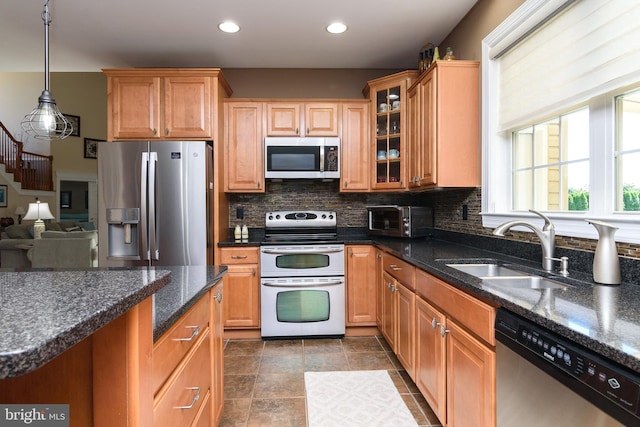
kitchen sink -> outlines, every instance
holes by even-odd
[[[527,276],[527,274],[504,266],[499,264],[491,263],[486,263],[468,264],[445,264],[448,266],[463,272],[480,278],[508,276]]]
[[[538,276],[501,276],[499,277],[483,278],[483,285],[523,289],[561,289],[571,287],[571,286],[557,281]]]
[[[476,277],[482,279],[482,285],[507,288],[530,289],[559,289],[571,287],[570,285],[551,279],[510,268],[498,263],[464,263],[446,262],[447,266]]]

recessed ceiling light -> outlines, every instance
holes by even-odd
[[[348,28],[345,24],[337,22],[329,25],[326,28],[327,31],[333,34],[337,34],[344,33],[347,29]]]
[[[228,33],[235,33],[239,31],[240,27],[236,24],[230,21],[226,21],[219,24],[218,27],[221,31]]]

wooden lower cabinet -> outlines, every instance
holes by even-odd
[[[415,294],[413,290],[413,276],[415,268],[393,256],[384,253],[382,260],[382,282],[379,286],[378,297],[383,300],[379,307],[380,312],[378,326],[381,332],[409,375],[413,379],[415,375],[414,363],[415,343]]]
[[[446,425],[446,350],[445,341],[441,334],[441,326],[445,326],[445,315],[421,298],[419,296],[416,300],[416,366],[415,383],[436,415],[442,423]]]
[[[228,329],[235,328],[260,328],[260,284],[259,261],[259,247],[229,247],[221,249],[221,265],[227,265],[228,269],[225,279],[225,296],[224,327]]]
[[[421,270],[416,270],[416,277],[416,374],[415,383],[443,425],[455,427],[494,427],[496,422],[495,355],[493,328],[495,309],[446,283]]]
[[[395,350],[396,355],[411,378],[415,380],[415,366],[414,362],[415,352],[415,337],[414,333],[415,329],[415,293],[398,282],[395,289],[396,299],[396,313],[395,320],[397,324]]]
[[[496,422],[495,409],[495,350],[488,347],[468,333],[454,321],[447,320],[447,425],[459,427],[470,427],[495,426]]]
[[[376,319],[376,287],[377,286],[375,248],[370,245],[347,245],[345,249],[346,258],[345,262],[346,268],[347,296],[346,311],[346,326],[371,326],[375,325]]]
[[[197,426],[204,425],[218,425],[221,420],[224,407],[224,329],[223,305],[224,286],[225,279],[213,287],[210,293],[213,300],[211,303],[211,318],[210,327],[211,331],[212,361],[212,382],[210,403],[210,417],[214,424],[210,424],[199,422]]]

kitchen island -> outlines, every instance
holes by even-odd
[[[152,425],[156,403],[166,394],[175,373],[155,389],[154,350],[164,335],[172,333],[178,321],[188,315],[203,300],[209,308],[211,297],[221,299],[221,281],[227,267],[186,267],[126,268],[99,268],[87,270],[54,270],[0,271],[0,403],[70,404],[71,425]],[[216,318],[207,314],[205,324],[197,344],[205,343],[213,351],[217,333],[213,324]]]

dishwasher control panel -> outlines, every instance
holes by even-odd
[[[553,376],[553,372],[548,368],[549,364],[559,369],[591,390],[588,394],[595,392],[607,398],[621,408],[635,417],[640,418],[640,376],[637,375],[589,350],[578,345],[536,324],[501,308],[496,315],[496,338]],[[538,359],[537,364],[531,357],[531,353]]]

